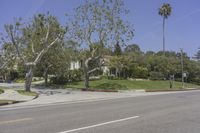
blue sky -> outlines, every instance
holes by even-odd
[[[166,24],[166,50],[170,50],[177,51],[181,48],[188,53],[191,58],[197,51],[197,48],[200,47],[200,0],[124,0],[126,8],[130,10],[129,15],[125,18],[133,24],[135,31],[135,35],[133,40],[128,43],[130,44],[135,43],[139,45],[144,52],[149,50],[156,51],[162,50],[162,18],[158,14],[158,8],[165,2],[170,3],[173,9],[171,16],[167,19]],[[45,14],[48,10],[52,14],[58,17],[58,18],[63,25],[66,21],[65,14],[68,13],[68,14],[72,13],[73,9],[82,3],[83,3],[83,0],[0,0],[0,32],[3,32],[4,28],[4,24],[12,22],[14,17],[21,17],[26,19],[31,18],[34,14],[44,12]]]

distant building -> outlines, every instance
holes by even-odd
[[[110,65],[110,59],[114,56],[105,55],[107,56],[105,56],[100,60],[102,63],[101,69],[103,73],[103,75],[115,75],[116,74],[115,70],[111,69],[109,63]],[[70,64],[70,70],[77,70],[83,67],[83,61],[82,60],[80,61],[71,61]]]
[[[77,70],[81,68],[82,66],[82,61],[71,61],[70,64],[70,70]]]

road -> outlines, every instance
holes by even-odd
[[[170,94],[150,96],[145,96],[129,98],[125,98],[91,102],[87,102],[68,104],[49,105],[49,106],[25,108],[21,109],[0,109],[0,133],[199,133],[200,129],[200,91],[191,91],[189,92],[185,92]]]

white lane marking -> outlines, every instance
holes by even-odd
[[[59,132],[60,133],[69,133],[82,130],[88,129],[101,126],[109,124],[116,123],[129,120],[137,118],[139,118],[139,116],[132,116],[134,117],[130,117],[116,120],[103,123],[93,125],[80,128],[70,130]]]

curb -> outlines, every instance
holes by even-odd
[[[33,99],[25,101],[20,101],[12,100],[8,101],[10,102],[0,103],[0,106],[8,105],[13,104],[19,103],[26,102],[33,100],[39,97],[39,96],[38,92],[37,94]]]
[[[8,105],[17,103],[26,102],[24,101],[8,101],[10,102],[0,103],[0,106]]]
[[[187,88],[183,89],[162,89],[148,90],[143,89],[129,90],[99,90],[91,89],[85,90],[87,89],[81,89],[81,91],[83,91],[88,92],[86,91],[91,92],[112,92],[127,93],[138,93],[153,92],[168,92],[183,91],[189,91],[196,90],[200,90],[200,89],[194,88]]]
[[[145,90],[145,92],[169,92],[182,91],[189,91],[196,90],[200,90],[200,89],[194,89],[196,88],[190,89],[186,89],[188,88],[184,89],[175,89],[171,90],[173,89],[169,89],[159,90],[161,89],[155,90]]]
[[[86,91],[93,92],[120,92],[117,90],[101,90],[89,89],[80,89],[83,91],[88,92]]]

